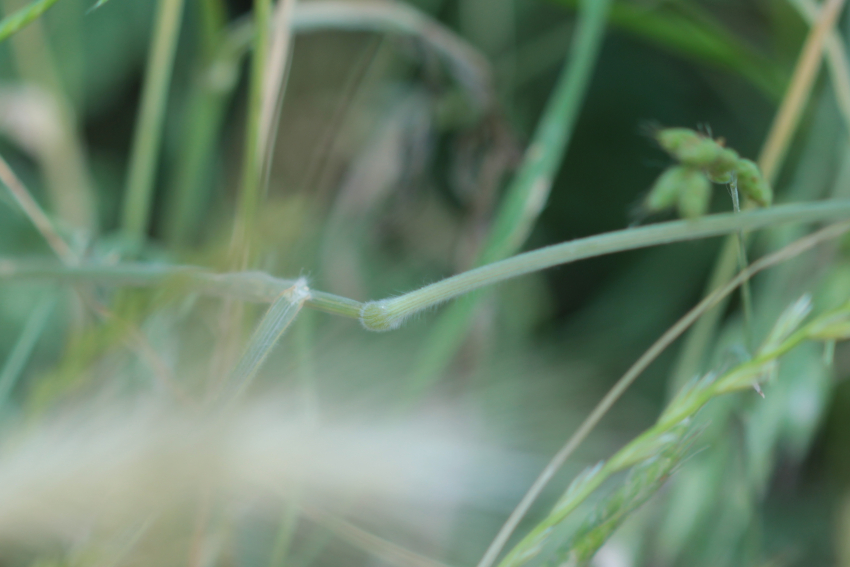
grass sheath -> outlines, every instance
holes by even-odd
[[[310,292],[304,280],[297,280],[292,286],[281,293],[272,303],[259,323],[247,345],[243,354],[232,372],[224,394],[224,400],[229,403],[236,399],[248,388],[264,362],[281,337],[295,319],[306,301],[310,298]]]

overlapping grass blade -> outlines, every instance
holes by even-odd
[[[591,1],[582,3],[578,24],[568,58],[539,122],[530,145],[518,170],[508,188],[489,235],[476,263],[482,265],[501,260],[517,252],[523,245],[539,215],[545,207],[553,181],[571,139],[574,126],[590,82],[604,35],[610,0]],[[480,296],[471,296],[450,307],[438,320],[417,357],[410,379],[412,398],[424,390],[445,367],[459,347],[471,323]]]

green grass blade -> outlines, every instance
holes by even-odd
[[[604,34],[610,0],[588,1],[582,3],[576,32],[568,59],[541,118],[521,166],[508,188],[485,246],[478,259],[478,266],[501,260],[517,252],[524,243],[536,220],[546,204],[551,186],[569,142],[596,63]],[[445,367],[459,347],[471,323],[478,297],[472,296],[466,300],[453,306],[437,323],[418,356],[410,381],[414,394],[426,388]]]
[[[35,0],[25,7],[18,10],[12,14],[5,17],[0,21],[0,41],[6,40],[10,37],[45,13],[48,9],[54,5],[58,0]]]
[[[738,74],[749,81],[772,99],[780,99],[787,77],[787,70],[779,66],[771,59],[755,51],[726,30],[722,25],[692,4],[684,11],[673,4],[660,4],[651,8],[629,2],[618,1],[613,4],[610,15],[611,25],[670,52],[703,64]],[[553,0],[559,4],[573,8],[579,0]]]
[[[229,380],[228,389],[225,399],[229,401],[237,397],[246,390],[253,380],[264,362],[280,338],[297,316],[310,294],[304,280],[299,280],[293,287],[281,294],[270,306],[255,330],[241,358],[232,372]]]
[[[0,409],[5,406],[12,391],[19,379],[36,345],[44,330],[56,303],[56,296],[52,294],[36,305],[26,322],[22,331],[8,356],[0,374]]]
[[[175,54],[184,8],[184,0],[159,0],[153,38],[150,49],[140,107],[132,146],[125,199],[123,207],[122,226],[127,236],[136,241],[142,241],[148,227],[154,194],[154,186],[165,118],[168,93],[170,87]]]

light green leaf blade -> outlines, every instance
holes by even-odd
[[[32,22],[39,17],[59,0],[35,0],[35,1],[0,20],[0,41],[4,41]]]

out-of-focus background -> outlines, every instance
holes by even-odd
[[[716,237],[597,257],[513,279],[479,295],[467,321],[452,328],[444,306],[426,311],[391,333],[370,333],[355,321],[305,309],[271,352],[248,395],[272,406],[236,419],[236,444],[260,443],[281,417],[317,424],[357,423],[338,443],[364,443],[361,459],[327,458],[327,467],[357,469],[365,453],[435,441],[434,453],[411,454],[436,468],[416,499],[375,496],[362,477],[343,488],[293,480],[274,505],[252,494],[223,505],[217,491],[178,481],[199,494],[162,492],[177,511],[164,504],[133,517],[138,497],[115,491],[116,530],[99,528],[98,507],[76,503],[58,520],[48,510],[78,489],[76,475],[108,484],[133,473],[133,447],[160,443],[172,422],[117,409],[141,400],[167,414],[203,414],[264,312],[255,304],[198,294],[178,278],[140,288],[120,282],[66,276],[54,266],[39,280],[16,280],[16,265],[58,265],[55,254],[11,197],[0,202],[0,427],[5,429],[0,474],[19,497],[29,474],[56,492],[0,510],[0,565],[53,565],[413,565],[427,557],[457,567],[475,565],[530,483],[595,404],[652,342],[702,297],[723,241]],[[194,265],[218,271],[259,270],[280,278],[307,277],[311,288],[363,301],[394,296],[474,266],[561,76],[573,64],[594,0],[408,0],[401,2],[302,0],[280,19],[289,28],[279,110],[270,114],[271,144],[253,212],[245,217],[246,128],[250,123],[254,3],[247,0],[111,0],[92,10],[93,0],[62,0],[0,45],[0,152],[71,248],[67,265]],[[654,180],[672,162],[651,138],[658,126],[684,126],[712,134],[747,158],[758,156],[820,5],[814,0],[611,0],[597,51],[588,50],[586,80],[578,82],[572,121],[552,124],[566,136],[545,207],[510,253],[673,218],[673,213],[647,215],[641,205]],[[761,398],[754,391],[716,400],[696,417],[703,431],[663,488],[627,519],[593,560],[597,566],[850,565],[850,393],[846,354],[839,345],[831,362],[812,344],[790,354]],[[753,279],[753,327],[742,333],[740,299],[733,295],[690,374],[719,370],[747,357],[747,332],[762,338],[779,313],[804,292],[825,303],[849,290],[841,252],[817,250]],[[831,70],[824,63],[774,186],[779,204],[844,195],[850,147]],[[657,360],[611,410],[532,507],[511,543],[539,523],[577,472],[611,454],[649,427],[686,376],[680,340]],[[150,47],[158,34],[167,35],[169,5],[178,12],[173,68],[162,101],[161,132],[144,112],[152,71],[170,58]],[[758,232],[750,244],[754,258],[805,233],[799,227]],[[728,191],[716,185],[711,211],[731,211]],[[159,492],[159,468],[137,486]],[[4,15],[26,6],[25,0],[1,0]],[[68,531],[79,508],[92,526]],[[130,198],[133,183],[151,189],[139,202]],[[103,427],[86,426],[88,413],[102,414]],[[237,218],[248,219],[242,255]],[[13,527],[20,512],[35,528]],[[403,474],[376,464],[374,475]],[[126,448],[129,461],[110,459]]]

